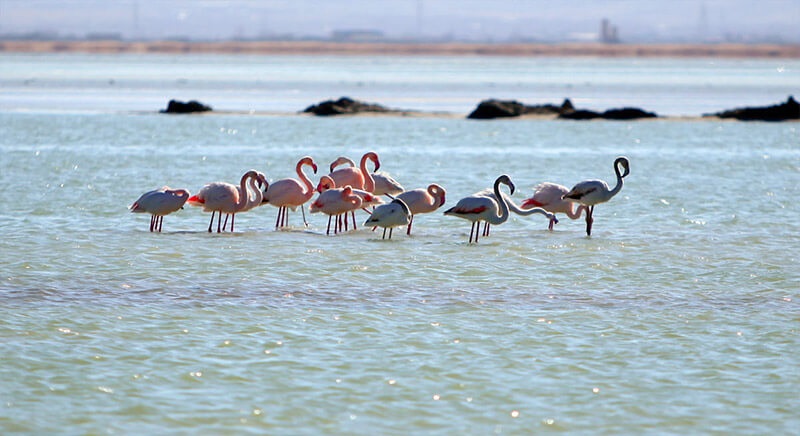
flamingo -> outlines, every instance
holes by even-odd
[[[493,188],[494,198],[491,197],[482,192],[463,198],[453,207],[444,212],[445,215],[450,215],[469,220],[472,224],[469,243],[472,243],[476,222],[480,233],[480,221],[484,221],[486,225],[491,224],[497,225],[506,222],[509,216],[509,210],[505,197],[501,195],[499,188],[500,183],[505,184],[510,187],[510,193],[513,194],[515,187],[508,175],[501,175],[495,180]],[[478,243],[478,236],[476,232],[475,237],[475,242]],[[500,213],[498,216],[498,202],[499,204]]]
[[[573,203],[562,198],[569,192],[568,187],[554,183],[545,182],[534,186],[534,195],[521,203],[521,209],[540,208],[553,213],[564,213],[569,218],[573,220],[580,218],[582,213],[588,211],[587,206],[579,205],[576,209]],[[558,222],[551,220],[549,229],[553,231],[553,224]]]
[[[615,159],[614,164],[614,169],[617,180],[617,184],[613,189],[609,189],[608,184],[604,181],[595,179],[585,180],[578,183],[567,193],[561,197],[565,200],[574,202],[588,207],[586,214],[586,228],[587,236],[591,236],[591,231],[593,220],[593,211],[595,205],[609,201],[612,198],[623,188],[623,178],[630,174],[630,165],[627,157],[622,156]],[[621,174],[620,167],[624,168],[624,173]]]
[[[538,208],[523,209],[516,205],[510,197],[503,193],[503,197],[509,208],[509,211],[521,216],[528,216],[534,214],[541,214],[548,218],[549,222],[549,229],[552,230],[554,224],[558,224],[558,220],[555,215],[542,208]],[[484,190],[477,194],[484,194],[496,200],[495,194],[488,190]],[[484,231],[483,236],[488,236],[489,232],[489,225],[487,222],[484,226]]]
[[[326,234],[330,234],[331,217],[336,216],[337,218],[334,229],[335,234],[341,230],[341,215],[361,207],[362,203],[361,197],[353,193],[352,187],[348,185],[343,188],[335,188],[326,190],[318,195],[318,197],[311,204],[309,208],[310,213],[322,212],[329,215],[328,224]]]
[[[414,217],[416,214],[429,213],[434,211],[444,205],[445,201],[446,192],[444,188],[437,184],[431,184],[425,189],[416,189],[403,192],[399,194],[396,198],[402,200],[408,207],[412,215],[407,228],[407,235],[410,235]]]
[[[364,226],[370,225],[384,227],[382,239],[386,239],[386,229],[389,228],[389,238],[391,240],[393,228],[410,224],[412,215],[410,209],[402,199],[394,199],[392,202],[378,206],[373,211],[370,217],[365,221]]]
[[[365,190],[357,189],[352,189],[352,192],[362,198],[362,204],[361,208],[367,212],[370,213],[365,207],[372,206],[374,207],[384,203],[382,199]],[[321,177],[316,190],[322,193],[337,186],[333,179],[327,175]],[[347,215],[345,215],[344,220],[345,231],[348,227],[348,222]],[[356,227],[354,214],[354,210],[351,212],[354,228]]]
[[[306,226],[308,226],[304,213],[303,204],[310,200],[314,193],[314,187],[311,181],[302,170],[302,166],[310,166],[316,174],[317,166],[311,157],[307,156],[299,160],[296,166],[296,172],[300,180],[289,178],[279,180],[270,184],[266,192],[263,196],[263,202],[268,203],[279,208],[276,223],[276,228],[282,227],[287,225],[288,207],[294,211],[299,206],[303,214],[303,220]]]
[[[187,202],[194,206],[202,206],[205,213],[211,210],[212,214],[208,229],[211,233],[215,213],[219,213],[217,220],[217,232],[221,233],[221,217],[223,212],[231,216],[231,231],[234,231],[235,213],[246,211],[262,203],[262,191],[254,186],[256,181],[267,184],[264,175],[254,170],[250,170],[243,175],[238,186],[223,182],[216,182],[205,185],[197,194],[188,198]],[[251,198],[247,183],[249,183],[249,189],[254,191],[255,197]],[[227,226],[227,215],[225,221]]]
[[[374,181],[374,185],[373,194],[378,195],[386,195],[393,199],[393,196],[405,191],[402,185],[387,174],[383,173],[373,172],[371,175]],[[335,167],[344,164],[348,164],[352,169],[356,166],[354,160],[343,156],[338,158],[330,164],[330,169],[331,173],[334,172]]]
[[[380,168],[380,161],[378,156],[375,152],[371,151],[364,154],[361,159],[359,168],[353,166],[332,170],[336,166],[342,163],[354,163],[351,159],[344,157],[340,157],[331,164],[331,171],[329,175],[334,181],[337,186],[345,186],[349,185],[354,189],[362,189],[373,193],[375,187],[371,172],[366,169],[366,161],[371,160],[375,165],[375,172]]]
[[[189,190],[181,189],[171,189],[167,185],[157,190],[149,191],[141,195],[129,208],[132,213],[150,213],[151,215],[149,231],[152,232],[156,231],[161,233],[163,224],[163,217],[182,208],[190,196]]]

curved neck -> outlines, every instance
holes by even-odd
[[[427,190],[430,195],[434,198],[434,206],[440,207],[444,204],[445,200],[445,192],[442,188],[434,184],[430,184]]]
[[[491,214],[487,220],[490,224],[495,225],[504,223],[508,219],[509,215],[509,208],[505,198],[503,194],[499,190],[500,181],[499,179],[495,181],[494,188],[494,193],[498,204],[500,208],[500,215]]]
[[[306,189],[304,195],[307,199],[313,197],[314,188],[313,184],[309,177],[303,172],[303,165],[311,165],[304,161],[299,161],[296,167],[296,172],[301,182],[305,185]]]
[[[620,172],[619,166],[621,165],[616,162],[615,161],[614,169],[616,174],[617,182],[616,186],[609,192],[609,198],[613,197],[614,196],[622,189],[623,185],[623,177]]]
[[[335,167],[340,166],[338,165],[346,164],[350,166],[351,167],[356,167],[355,163],[352,159],[343,156],[338,158],[333,162],[331,163],[330,168],[330,172],[333,172]]]
[[[570,208],[566,213],[568,217],[569,218],[573,220],[580,218],[582,213],[588,210],[587,206],[581,205],[580,205],[576,208],[572,206],[576,203],[570,203]]]
[[[374,179],[371,172],[366,168],[366,163],[367,159],[371,159],[371,155],[368,153],[362,157],[360,164],[360,168],[362,173],[364,177],[364,190],[370,192],[374,192],[375,188],[375,184]],[[378,166],[376,162],[376,171]]]
[[[250,192],[248,189],[248,183],[250,188],[257,192],[258,202],[260,204],[263,198],[261,192],[255,186],[255,176],[251,171],[242,176],[240,183],[238,200],[235,206],[235,210],[240,211],[249,209],[255,202],[250,199]]]

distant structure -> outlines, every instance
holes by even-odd
[[[384,36],[383,32],[376,30],[334,30],[331,35],[331,39],[334,41],[345,42],[374,42],[384,40]]]
[[[605,43],[618,43],[620,42],[618,34],[618,30],[617,26],[611,24],[608,19],[604,18],[601,22],[600,42]]]

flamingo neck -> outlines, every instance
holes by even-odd
[[[570,208],[566,213],[569,219],[575,220],[581,217],[582,213],[586,212],[588,209],[588,207],[583,205],[579,205],[576,209],[573,205],[576,203],[570,203]]]
[[[360,169],[364,177],[364,190],[370,192],[374,192],[375,188],[375,184],[374,179],[371,172],[366,168],[366,160],[371,157],[369,153],[363,156],[360,162]],[[378,166],[376,162],[376,171]]]
[[[494,182],[494,192],[496,200],[499,205],[500,209],[500,215],[492,214],[487,220],[490,224],[495,225],[504,223],[508,219],[509,215],[509,208],[505,198],[499,190],[500,178]]]
[[[306,199],[310,199],[313,196],[314,188],[313,184],[309,177],[305,174],[302,167],[307,164],[301,161],[297,164],[296,169],[298,176],[303,184],[305,185],[306,189],[304,195]]]
[[[248,210],[262,203],[263,197],[263,193],[256,185],[256,179],[258,178],[251,174],[247,174],[243,180],[247,179],[247,188],[242,189],[239,201],[241,202],[243,196],[245,200],[244,204],[239,210]],[[254,194],[254,198],[251,198],[250,190],[252,190]],[[246,186],[243,182],[242,187]]]

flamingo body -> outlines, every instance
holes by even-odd
[[[494,198],[483,191],[461,199],[456,205],[443,213],[447,215],[453,216],[471,221],[472,225],[469,242],[472,243],[476,222],[480,232],[480,221],[485,222],[487,226],[491,223],[495,225],[504,223],[509,218],[509,209],[505,198],[498,189],[501,183],[509,186],[511,194],[513,194],[515,187],[508,175],[502,175],[495,180],[493,190]],[[484,236],[488,235],[488,227],[485,226]],[[478,237],[476,234],[474,242],[478,242]]]
[[[254,170],[250,170],[243,175],[238,186],[224,182],[214,182],[203,186],[197,194],[189,197],[187,201],[190,205],[202,207],[204,212],[212,212],[211,222],[207,231],[211,232],[215,212],[219,214],[217,232],[221,232],[221,216],[224,212],[232,217],[231,231],[235,230],[233,221],[237,212],[243,212],[261,204],[262,200],[262,191],[254,186],[256,182],[267,184],[264,175]],[[251,190],[255,197],[251,199]]]
[[[129,208],[132,213],[151,213],[150,232],[161,232],[163,224],[163,217],[182,208],[190,196],[189,190],[181,189],[173,189],[165,186],[160,189],[146,192],[139,197]]]
[[[396,198],[402,200],[408,207],[412,215],[410,222],[408,223],[407,234],[410,236],[414,215],[433,212],[443,206],[446,200],[446,192],[444,188],[436,184],[431,184],[425,189],[417,189],[401,192]]]
[[[611,190],[605,181],[596,179],[585,180],[578,183],[568,192],[561,197],[565,200],[574,202],[587,207],[586,220],[587,225],[586,230],[588,236],[590,236],[592,227],[594,206],[608,201],[616,195],[623,188],[623,179],[630,174],[630,165],[627,157],[618,157],[614,162],[614,169],[617,180],[617,185]],[[624,173],[621,173],[620,168],[624,169]]]
[[[302,170],[302,166],[310,166],[316,174],[317,166],[311,157],[306,156],[298,161],[295,169],[300,180],[291,178],[281,179],[270,184],[263,196],[263,202],[268,203],[279,208],[276,223],[276,228],[286,226],[287,222],[288,209],[295,210],[298,206],[301,207],[314,196],[314,187],[311,181]],[[303,211],[304,220],[305,222],[305,215]]]
[[[392,233],[394,227],[405,226],[409,224],[412,216],[408,206],[401,199],[394,199],[391,203],[376,206],[371,215],[364,223],[365,226],[378,226],[384,228],[382,240],[386,238],[386,230],[389,229],[389,239],[391,239]]]
[[[362,204],[362,198],[355,194],[350,186],[346,186],[343,188],[335,188],[329,189],[319,194],[309,207],[311,213],[321,212],[329,215],[328,226],[326,234],[330,234],[330,222],[333,217],[337,218],[336,224],[334,230],[335,235],[341,230],[341,215],[359,208]]]

